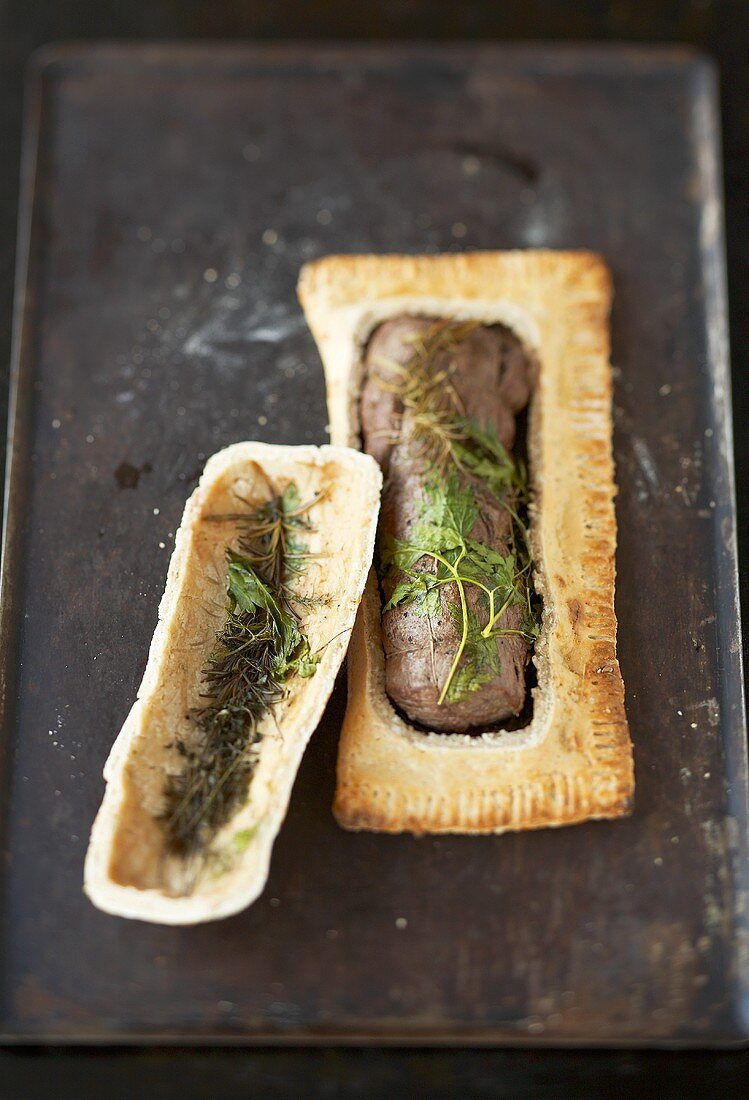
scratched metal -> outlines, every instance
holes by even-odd
[[[103,48],[56,51],[41,60],[30,84],[22,252],[16,336],[17,402],[9,503],[3,624],[6,860],[3,865],[2,1033],[18,1040],[136,1040],[664,1043],[723,1043],[747,1037],[747,786],[735,569],[716,99],[712,69],[684,51],[466,48]],[[345,695],[340,683],[303,763],[263,898],[236,918],[191,930],[124,922],[97,912],[80,893],[87,834],[102,794],[101,768],[141,677],[176,525],[205,456],[236,439],[324,442],[326,416],[321,367],[293,294],[299,265],[328,251],[429,251],[526,246],[591,247],[606,255],[617,283],[613,331],[618,479],[620,651],[636,755],[638,793],[632,819],[501,838],[393,838],[342,833],[330,817],[336,742]]]

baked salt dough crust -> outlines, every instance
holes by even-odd
[[[533,502],[531,518],[536,587],[544,599],[543,627],[534,652],[538,675],[532,722],[521,731],[491,731],[479,736],[426,732],[407,723],[393,708],[385,691],[379,596],[375,574],[370,576],[349,651],[349,699],[340,742],[334,811],[339,823],[348,829],[422,833],[496,833],[622,816],[630,811],[634,787],[633,762],[615,642],[614,588],[616,528],[615,523],[608,321],[611,281],[602,259],[588,252],[527,251],[425,256],[331,256],[303,267],[298,292],[325,367],[332,443],[360,447],[359,401],[363,372],[363,348],[374,328],[389,317],[412,314],[503,324],[512,329],[539,361],[539,377],[530,412],[529,449]]]
[[[261,893],[266,881],[273,842],[285,815],[293,783],[305,746],[319,721],[345,653],[372,558],[382,477],[376,462],[368,456],[339,447],[284,447],[252,442],[233,445],[212,457],[186,506],[176,540],[144,677],[135,702],[105,765],[106,793],[93,827],[85,867],[85,892],[98,908],[117,915],[168,924],[189,924],[227,916],[246,907]],[[310,551],[323,557],[309,565],[303,578],[305,591],[321,598],[303,614],[302,625],[313,651],[322,651],[319,665],[311,679],[291,678],[286,694],[263,723],[258,762],[249,786],[247,801],[215,838],[220,860],[206,867],[189,894],[179,895],[185,886],[183,861],[164,852],[164,831],[158,820],[167,773],[181,770],[183,762],[174,741],[191,733],[187,712],[197,704],[201,673],[225,616],[226,570],[224,547],[236,537],[236,523],[218,523],[205,517],[239,511],[237,496],[258,503],[269,498],[268,477],[279,492],[293,479],[303,501],[325,490],[309,516],[315,528],[304,537]]]

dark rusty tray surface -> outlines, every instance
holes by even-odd
[[[716,98],[711,67],[683,51],[461,47],[305,47],[100,47],[52,51],[40,58],[30,81],[15,352],[17,393],[7,518],[3,614],[5,843],[0,1031],[10,1040],[712,1044],[746,1039],[747,778],[736,583]],[[495,838],[396,838],[342,833],[329,813],[344,689],[340,683],[303,763],[263,898],[236,918],[192,929],[165,928],[111,918],[93,909],[80,892],[87,834],[102,793],[101,767],[142,675],[175,527],[206,455],[237,439],[324,442],[326,417],[321,367],[293,294],[300,263],[331,251],[429,251],[536,246],[597,248],[612,265],[617,290],[613,324],[618,481],[620,652],[636,755],[638,796],[631,820]]]

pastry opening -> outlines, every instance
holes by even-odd
[[[380,323],[371,334],[364,351],[364,373],[360,410],[363,448],[376,458],[384,471],[384,485],[375,563],[379,580],[386,691],[394,710],[415,729],[440,733],[478,734],[497,729],[521,730],[531,722],[536,671],[532,658],[541,623],[541,600],[534,588],[528,505],[528,409],[537,376],[537,361],[511,330],[502,324],[403,314]]]

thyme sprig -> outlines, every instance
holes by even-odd
[[[464,440],[464,408],[453,382],[455,363],[449,357],[476,326],[475,322],[460,324],[438,321],[424,333],[415,333],[407,339],[414,351],[405,365],[387,357],[377,356],[376,361],[381,370],[375,377],[377,385],[382,389],[396,394],[405,411],[410,414],[410,429],[415,457],[424,459],[430,464],[442,469],[453,456],[453,447]],[[398,443],[400,428],[398,423],[389,434],[392,443]],[[440,356],[443,360],[438,367],[435,362]]]
[[[226,618],[201,676],[201,705],[189,713],[197,736],[175,741],[186,766],[168,780],[165,791],[166,804],[162,819],[170,852],[188,859],[206,851],[217,831],[226,824],[243,801],[257,761],[262,719],[283,696],[287,680],[293,675],[313,676],[318,661],[300,627],[299,608],[310,601],[295,589],[295,583],[313,558],[301,536],[304,531],[311,531],[308,512],[320,496],[301,504],[296,486],[292,482],[285,490],[247,512],[209,517],[216,522],[235,522],[237,529],[236,550],[228,546],[225,551],[228,570]]]
[[[418,614],[428,616],[439,613],[441,588],[453,585],[458,599],[446,603],[459,635],[459,643],[437,704],[458,702],[496,676],[501,670],[496,638],[513,634],[532,642],[540,631],[540,611],[531,586],[532,561],[527,527],[523,519],[528,503],[527,473],[523,464],[515,460],[502,444],[492,426],[483,427],[466,415],[454,384],[455,358],[450,356],[476,325],[438,321],[425,333],[410,338],[415,352],[405,365],[381,358],[378,363],[388,373],[376,375],[379,386],[396,394],[409,417],[410,445],[416,444],[415,454],[433,472],[426,482],[413,533],[409,540],[382,539],[380,547],[380,565],[385,575],[392,570],[403,573],[383,611],[414,602]],[[506,554],[470,537],[479,512],[473,485],[482,486],[510,515],[510,527]],[[510,607],[524,608],[519,629],[498,625]],[[484,624],[467,600],[470,586],[480,591],[476,606],[483,611]]]

